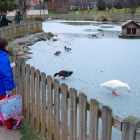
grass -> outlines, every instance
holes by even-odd
[[[31,123],[29,123],[24,119],[22,119],[21,123],[22,121],[22,123],[20,128],[19,128],[21,132],[23,135],[23,137],[19,140],[45,140],[47,139],[43,139],[39,136],[39,132],[38,134],[35,129],[29,124]]]
[[[90,10],[90,13],[93,14],[99,13],[100,14],[108,14],[108,10],[107,7],[105,11],[98,11],[95,9]],[[114,8],[113,14],[125,14],[125,9],[123,8],[124,9],[119,9],[119,10]],[[140,14],[140,7],[138,7],[135,14]],[[77,10],[79,11],[75,11],[75,14],[81,14],[81,11]],[[74,14],[74,11],[68,11],[68,14]],[[51,11],[50,10],[48,14],[55,14],[55,13]],[[88,10],[84,10],[83,13],[88,13]],[[109,14],[112,14],[112,8],[109,12]],[[130,14],[129,12],[128,14]],[[127,10],[128,12],[128,9]]]

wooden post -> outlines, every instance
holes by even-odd
[[[21,84],[20,77],[20,67],[21,63],[20,58],[17,58],[17,94],[21,95],[21,89],[20,89],[21,87],[20,82]]]
[[[31,67],[31,123],[33,127],[35,124],[35,68],[33,67]]]
[[[13,78],[16,85],[16,61],[14,57],[12,61],[13,62],[15,62],[15,66],[12,68],[13,74]],[[16,89],[17,88],[13,89],[13,95],[17,94],[16,93]]]
[[[135,133],[137,128],[140,128],[140,119],[137,118],[132,116],[130,116],[126,118],[123,120],[122,132],[122,136],[121,140],[135,140]]]
[[[40,72],[37,68],[36,73],[36,128],[39,133],[41,128],[40,127],[41,123],[40,125],[40,117],[41,119],[40,114],[40,110],[41,110],[40,106],[41,108],[40,103]]]
[[[50,140],[52,140],[52,133],[53,135],[52,131],[53,127],[52,128],[53,118],[53,100],[52,85],[52,77],[51,76],[47,76],[47,117],[48,115],[47,119],[48,117],[47,122],[47,127],[48,125],[47,133],[48,137],[46,137]]]
[[[27,104],[26,109],[26,118],[29,123],[30,121],[30,66],[28,63],[26,66],[26,104],[27,102],[26,106]]]
[[[15,81],[15,75],[16,77],[15,68],[17,66],[13,66],[15,67],[12,67],[13,77],[14,83]],[[11,56],[8,58],[10,59],[10,63],[14,62],[14,58]],[[15,89],[12,90],[13,95],[17,94],[15,93]]]
[[[61,122],[62,126],[61,133],[62,140],[67,140],[67,133],[68,129],[67,131],[68,123],[68,86],[64,83],[62,83],[61,86],[61,94],[62,94],[61,98],[62,96],[61,100],[62,98],[61,103],[61,108],[62,106],[61,113]]]
[[[59,80],[55,79],[54,80],[54,140],[59,140],[60,138],[60,84]]]
[[[111,140],[112,130],[112,109],[111,108],[107,106],[103,106],[102,109],[102,140]]]
[[[92,140],[98,140],[98,120],[99,120],[98,116],[99,106],[99,102],[95,99],[90,99],[90,128],[89,139]]]
[[[86,136],[87,126],[87,98],[86,94],[82,93],[80,93],[79,96],[79,140],[86,140]]]
[[[25,111],[26,97],[26,93],[25,95],[26,91],[26,80],[25,69],[26,65],[24,62],[22,65],[22,97],[23,107],[23,111],[22,112],[24,113],[22,113],[24,117],[26,117],[25,115]]]
[[[76,140],[77,138],[77,105],[76,101],[77,97],[77,90],[73,89],[75,88],[70,88],[70,135],[68,136],[70,136],[69,140]]]
[[[136,130],[136,133],[135,140],[140,140],[140,130],[138,130],[140,129]]]
[[[42,108],[41,117],[41,133],[42,137],[46,138],[46,74],[45,73],[41,73],[41,110]]]

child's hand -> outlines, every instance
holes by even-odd
[[[7,94],[10,95],[12,94],[12,91],[6,91]]]

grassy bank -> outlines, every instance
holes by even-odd
[[[97,14],[95,13],[104,14],[108,14],[106,13],[112,14],[112,9],[108,10],[107,7],[105,11],[98,11],[95,9],[90,10],[90,13]],[[115,9],[114,7],[113,14],[126,14],[125,11],[124,7],[123,9]],[[140,7],[138,7],[136,13],[134,14],[140,14]],[[68,11],[68,14],[74,14],[74,11]],[[75,14],[79,14],[82,12],[78,10],[79,11],[75,11]],[[81,11],[84,13],[88,13],[88,10],[83,10],[85,11]],[[54,14],[54,12],[50,11],[49,14]],[[131,13],[126,13],[129,14]],[[128,9],[127,10],[128,12]]]
[[[29,124],[31,123],[29,123],[24,119],[22,119],[21,123],[22,121],[22,124],[20,128],[19,128],[21,132],[23,135],[23,137],[19,140],[48,140],[46,139],[42,139],[39,134],[40,133],[37,133],[35,129]]]

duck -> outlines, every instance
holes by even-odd
[[[118,80],[111,80],[106,82],[105,82],[99,85],[103,87],[104,87],[109,90],[113,92],[111,93],[115,95],[116,96],[120,96],[115,92],[117,89],[124,88],[129,92],[130,92],[130,88],[128,84],[126,83],[124,83]]]
[[[71,48],[67,48],[65,45],[64,49],[67,51],[73,50]]]
[[[62,51],[57,51],[53,54],[56,55],[58,56],[61,52]]]
[[[65,77],[68,77],[72,75],[73,71],[61,70],[63,71],[58,72],[60,73],[55,73],[54,75],[54,79],[57,75],[64,78],[61,79],[65,79]]]

